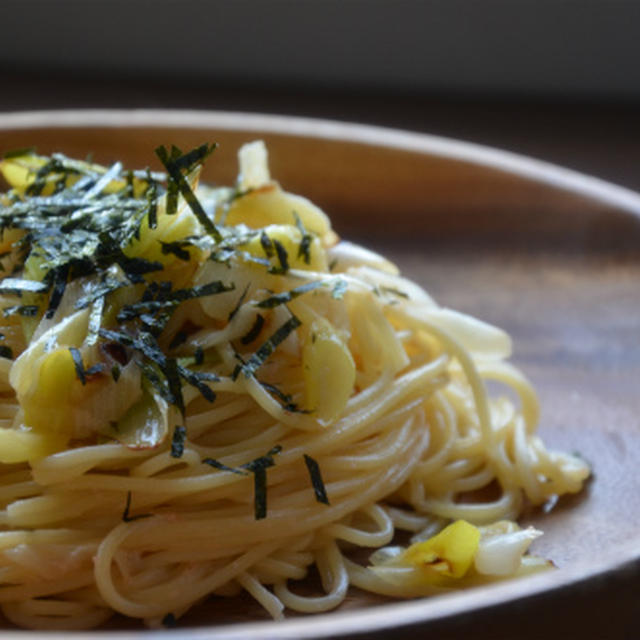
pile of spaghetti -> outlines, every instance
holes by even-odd
[[[0,549],[0,607],[10,622],[33,629],[95,628],[117,612],[155,626],[172,624],[194,605],[211,596],[234,596],[246,590],[276,619],[285,611],[318,612],[338,607],[350,586],[394,597],[417,597],[535,571],[550,564],[526,551],[539,532],[514,523],[526,501],[537,505],[563,493],[579,491],[590,470],[579,458],[547,450],[535,433],[539,404],[526,378],[507,362],[511,341],[503,331],[439,305],[380,255],[337,239],[324,212],[306,199],[286,192],[270,177],[265,146],[256,141],[239,150],[240,173],[234,188],[208,188],[197,184],[201,166],[215,146],[205,145],[186,153],[174,147],[155,150],[166,172],[130,171],[25,150],[6,155],[0,168],[11,189],[0,197]],[[485,380],[496,380],[513,389],[519,400],[487,396]],[[404,529],[404,546],[393,546],[394,535]],[[315,588],[304,578],[317,572]]]

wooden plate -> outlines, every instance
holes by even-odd
[[[535,550],[557,562],[559,571],[427,600],[388,603],[354,592],[338,612],[272,623],[245,601],[232,605],[212,603],[191,619],[191,626],[162,635],[171,638],[292,638],[405,636],[503,638],[579,633],[584,637],[631,637],[640,565],[640,381],[640,194],[548,164],[488,148],[430,136],[378,128],[296,118],[227,113],[148,111],[80,111],[0,115],[0,152],[35,144],[41,152],[60,151],[106,162],[122,159],[137,167],[152,163],[154,146],[169,142],[185,148],[216,140],[222,145],[208,164],[205,179],[226,184],[236,175],[235,152],[240,143],[261,137],[268,143],[273,175],[289,190],[307,195],[329,212],[340,235],[368,243],[393,258],[407,274],[425,286],[442,304],[471,313],[505,328],[515,337],[514,362],[526,372],[538,388],[543,404],[541,434],[551,446],[578,452],[593,464],[594,479],[581,495],[562,500],[547,514],[534,510],[524,518],[546,531]],[[87,638],[111,638],[108,632],[81,634]],[[37,637],[27,632],[9,632],[4,637]],[[117,637],[139,637],[140,629]]]

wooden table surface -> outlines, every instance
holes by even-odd
[[[445,98],[414,95],[356,94],[345,92],[307,91],[279,88],[202,87],[195,83],[173,83],[160,80],[130,80],[43,77],[5,74],[0,93],[0,111],[94,107],[147,107],[216,109],[316,116],[410,129],[470,140],[537,157],[595,175],[640,191],[640,124],[638,120],[638,105],[588,101],[567,103],[550,103],[533,99],[473,99],[462,96]],[[542,594],[497,615],[491,610],[476,612],[475,640],[563,638],[597,639],[602,638],[631,639],[640,637],[636,613],[637,589],[630,589],[628,577],[619,575],[610,578],[606,594],[586,588],[569,596],[552,597]],[[432,627],[430,637],[445,640],[467,637],[466,622],[449,619]]]

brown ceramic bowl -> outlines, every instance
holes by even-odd
[[[240,143],[260,137],[268,143],[273,174],[288,190],[307,195],[329,213],[339,234],[369,244],[393,258],[407,274],[425,286],[444,305],[466,311],[505,328],[514,336],[514,361],[535,382],[543,403],[541,433],[550,446],[578,452],[593,464],[594,478],[581,495],[561,500],[548,514],[534,509],[524,517],[546,531],[534,550],[554,560],[560,569],[528,578],[420,601],[386,602],[354,591],[338,612],[273,623],[246,600],[233,604],[216,602],[201,608],[179,629],[162,633],[166,638],[259,638],[388,637],[473,638],[634,637],[635,593],[640,585],[640,320],[640,195],[575,172],[501,151],[427,135],[333,122],[246,114],[173,111],[66,111],[0,115],[0,152],[35,144],[41,152],[60,151],[105,162],[121,159],[137,167],[151,163],[155,145],[173,142],[185,149],[208,140],[222,145],[207,165],[205,179],[225,184],[235,177],[235,152]],[[137,638],[146,632],[123,623],[117,629],[79,634],[83,638]],[[3,634],[8,638],[34,638],[42,635],[17,630]]]

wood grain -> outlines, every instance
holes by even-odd
[[[339,612],[312,618],[296,618],[280,625],[266,621],[256,606],[247,600],[207,602],[187,620],[188,628],[165,637],[356,637],[383,637],[393,629],[394,635],[437,634],[431,637],[451,638],[473,633],[476,638],[539,637],[559,629],[580,630],[582,637],[599,637],[605,621],[593,612],[600,607],[609,612],[606,629],[632,634],[633,606],[628,593],[639,585],[640,469],[640,196],[598,181],[512,156],[430,137],[323,122],[223,114],[112,112],[61,117],[42,115],[24,119],[0,115],[0,151],[36,144],[43,152],[58,150],[82,156],[92,151],[97,161],[125,160],[138,167],[150,164],[156,144],[172,142],[184,147],[216,139],[222,146],[207,166],[206,180],[225,183],[235,176],[235,150],[240,143],[262,136],[269,145],[273,175],[288,189],[308,195],[327,210],[340,234],[370,244],[396,261],[407,275],[424,285],[443,305],[466,311],[509,330],[515,341],[514,361],[534,381],[543,402],[541,433],[550,446],[579,452],[594,465],[594,479],[581,495],[562,500],[549,514],[531,510],[525,518],[546,531],[535,550],[557,561],[559,572],[426,601],[395,604],[354,591]],[[523,629],[522,615],[536,620]],[[504,609],[504,603],[515,603],[515,609]],[[16,631],[16,639],[30,636]]]

